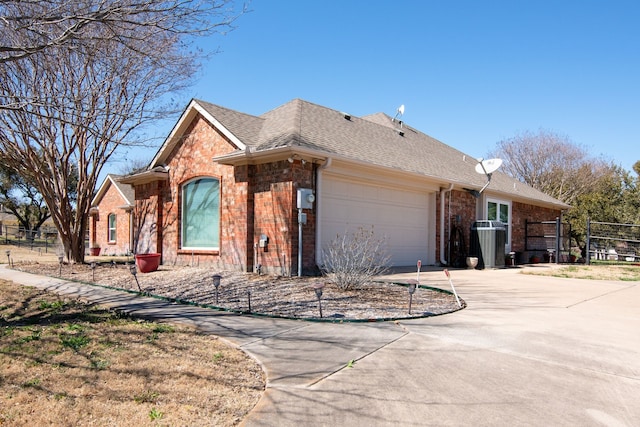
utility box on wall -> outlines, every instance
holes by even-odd
[[[315,197],[313,193],[313,190],[304,188],[299,188],[297,191],[297,209],[312,209],[314,200],[315,202]]]

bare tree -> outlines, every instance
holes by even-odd
[[[36,187],[46,202],[62,241],[67,259],[79,262],[84,261],[84,238],[87,229],[90,204],[97,179],[103,167],[119,146],[140,143],[135,134],[138,129],[175,111],[176,107],[169,102],[163,102],[167,95],[183,89],[190,83],[197,66],[197,55],[185,49],[176,27],[165,23],[173,21],[172,15],[193,2],[175,2],[179,9],[173,10],[167,7],[173,2],[149,2],[150,5],[166,5],[153,12],[129,16],[119,21],[95,27],[83,26],[82,39],[67,38],[62,46],[54,44],[16,60],[6,61],[0,68],[0,104],[8,106],[0,115],[0,160],[19,172]],[[52,2],[61,14],[65,10],[74,10],[74,5],[80,8],[85,2]],[[34,7],[36,12],[48,2],[7,2]],[[63,19],[57,26],[52,24],[47,28],[61,32],[68,23]],[[74,200],[69,190],[71,180],[77,178]],[[24,37],[24,45],[31,41],[30,34],[16,33],[15,38]],[[100,1],[95,6],[118,4],[124,3]],[[126,2],[128,8],[134,3]]]
[[[572,204],[578,196],[594,189],[595,181],[600,177],[611,172],[611,166],[602,160],[591,158],[588,154],[587,150],[572,141],[568,137],[546,130],[541,129],[537,133],[529,132],[523,132],[511,138],[499,141],[495,150],[488,155],[492,157],[501,157],[505,162],[502,171],[531,186],[568,204]]]
[[[88,1],[70,0],[0,0],[0,63],[19,60],[35,53],[66,45],[87,42],[92,44],[99,40],[115,41],[124,45],[134,52],[141,48],[140,42],[146,37],[165,36],[169,33],[199,35],[227,29],[238,15],[231,0],[203,0],[195,1],[173,0],[92,0]],[[130,31],[132,27],[143,31]]]
[[[128,175],[144,171],[150,163],[150,159],[140,158],[127,158],[124,162],[120,164],[118,171],[119,175]]]

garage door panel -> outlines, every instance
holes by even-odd
[[[335,177],[325,175],[321,187],[320,202],[322,207],[319,220],[321,245],[325,246],[338,235],[355,232],[361,227],[373,227],[375,238],[386,240],[391,259],[391,264],[396,266],[405,265],[415,265],[416,259],[426,259],[428,250],[430,209],[429,194],[416,191],[386,187],[357,182],[351,182]]]

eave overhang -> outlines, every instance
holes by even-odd
[[[168,180],[169,176],[168,171],[149,170],[136,174],[125,177],[119,180],[119,182],[132,185],[141,185],[157,181],[164,181]]]

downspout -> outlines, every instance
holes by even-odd
[[[449,188],[445,189],[441,189],[440,194],[440,261],[443,266],[449,264],[445,258],[445,203],[445,195],[453,190],[454,184],[450,182]]]
[[[317,168],[316,183],[315,189],[316,191],[316,225],[316,235],[315,239],[316,245],[316,264],[320,264],[322,256],[321,228],[320,223],[322,204],[322,202],[319,196],[321,191],[322,183],[322,172],[331,166],[332,160],[330,157],[327,157],[322,165]]]

